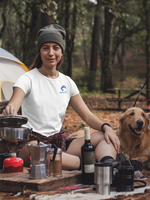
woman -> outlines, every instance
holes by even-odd
[[[33,129],[33,134],[30,138],[30,143],[36,143],[36,138],[40,137],[41,141],[47,143],[54,141],[58,147],[62,148],[63,151],[62,156],[62,163],[63,169],[80,169],[81,167],[80,159],[81,155],[81,147],[84,142],[84,137],[73,139],[64,135],[62,125],[66,110],[69,104],[87,124],[87,125],[98,131],[92,134],[91,135],[91,142],[95,147],[95,152],[97,161],[112,161],[116,159],[117,152],[119,152],[120,142],[118,138],[109,124],[104,124],[100,119],[93,115],[84,102],[74,81],[58,71],[60,67],[65,49],[65,41],[66,31],[59,25],[53,24],[55,25],[49,25],[39,30],[38,35],[38,54],[34,62],[31,67],[29,72],[27,72],[19,78],[14,86],[14,91],[9,103],[3,111],[3,115],[12,114],[16,114],[22,105],[22,115],[28,118],[28,123],[23,126]],[[23,158],[25,165],[29,165],[29,154],[27,148],[24,146],[20,151],[19,156]]]

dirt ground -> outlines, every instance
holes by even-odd
[[[101,95],[97,95],[87,98],[83,99],[88,107],[92,112],[94,114],[104,122],[107,123],[109,123],[114,130],[115,130],[118,128],[119,116],[127,109],[131,107],[132,107],[134,102],[122,102],[121,108],[123,109],[121,111],[117,111],[118,106],[117,102],[109,102],[107,101],[105,96]],[[74,136],[77,135],[72,133],[75,133],[77,131],[81,130],[86,125],[85,123],[71,107],[68,107],[65,117],[63,126],[67,135],[71,135],[73,134]],[[143,109],[147,109],[147,107],[146,103],[141,103],[141,102],[136,105],[138,108],[138,106]]]
[[[123,111],[114,111],[110,109],[112,108],[116,108],[117,110],[117,104],[116,102],[112,103],[107,102],[107,100],[102,96],[95,96],[97,97],[93,97],[86,99],[84,99],[86,104],[94,114],[104,122],[109,123],[114,130],[116,130],[118,129],[119,121],[119,117],[124,111],[125,110],[133,106],[133,102],[127,103],[127,102],[122,105]],[[65,134],[66,133],[67,134],[75,137],[76,136],[78,137],[83,136],[83,127],[86,125],[84,121],[75,113],[73,109],[69,107],[66,114],[64,121]],[[149,199],[150,200],[150,190],[146,190],[144,194],[137,195],[131,196],[126,197],[124,196],[117,197],[118,200],[126,199],[131,200],[129,199],[147,200]],[[149,180],[150,177],[150,171],[146,170],[146,169],[145,165],[144,168],[142,172]],[[143,109],[147,109],[147,105],[143,103],[136,105]]]
[[[113,104],[107,102],[105,98],[106,97],[101,96],[97,96],[84,99],[87,105],[93,113],[94,114],[104,122],[108,122],[115,131],[118,127],[119,115],[125,111],[112,111],[111,108],[117,108],[117,103],[114,102]],[[66,134],[75,137],[79,137],[83,135],[83,128],[86,124],[85,123],[75,112],[71,107],[68,107],[65,117],[63,126]],[[126,199],[131,199],[146,200],[150,199],[150,190],[146,190],[144,194],[137,195],[125,197],[126,196],[122,196],[115,198],[119,200]],[[31,191],[30,193],[23,196],[16,196],[13,194],[0,192],[0,200],[15,199],[21,200],[22,199],[29,199],[29,194],[31,194]],[[145,176],[149,178],[150,178],[150,171],[144,170],[142,171]],[[130,107],[132,107],[132,103],[124,104],[126,105],[122,105],[124,109],[126,109]],[[52,192],[48,192],[48,194],[55,194],[59,192],[57,191],[50,191]],[[140,107],[142,108],[147,107],[143,103]]]

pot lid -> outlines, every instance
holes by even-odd
[[[21,127],[21,125],[26,124],[28,120],[27,118],[21,115],[4,115],[0,116],[0,124],[6,127]]]

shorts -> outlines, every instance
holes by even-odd
[[[21,149],[29,142],[35,140],[40,139],[40,141],[46,144],[54,144],[58,147],[62,149],[62,151],[64,151],[65,152],[68,148],[73,139],[76,139],[71,137],[70,137],[64,134],[64,130],[65,129],[61,128],[60,132],[48,137],[47,137],[35,132],[32,132],[30,136],[29,137],[29,141],[20,143],[17,146],[17,155],[18,155]]]

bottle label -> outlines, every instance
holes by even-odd
[[[84,169],[85,173],[94,173],[94,164],[89,164],[91,165],[84,165]]]
[[[92,152],[84,152],[84,169],[85,173],[93,173],[94,171],[95,157],[95,151],[90,151]]]

